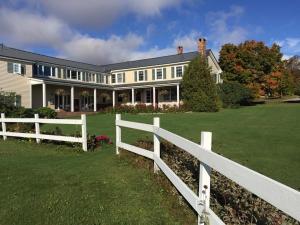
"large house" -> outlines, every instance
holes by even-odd
[[[180,105],[180,83],[185,69],[189,62],[195,58],[198,54],[202,54],[206,56],[216,83],[222,82],[220,75],[221,69],[211,50],[206,49],[206,41],[203,37],[198,40],[198,51],[193,52],[183,53],[183,48],[179,46],[177,49],[177,54],[166,56],[106,65],[95,65],[52,57],[16,49],[0,45],[0,90],[7,92],[15,92],[17,96],[16,104],[27,108],[48,107],[58,110],[73,111],[95,111],[107,106],[115,106],[119,104],[151,104],[157,107],[164,105]]]

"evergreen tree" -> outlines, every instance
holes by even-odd
[[[208,64],[207,59],[200,55],[190,62],[189,65],[184,74],[182,82],[182,87],[183,91],[182,94],[184,103],[187,108],[193,111],[200,112],[213,112],[218,111],[216,86],[211,75],[211,70]]]

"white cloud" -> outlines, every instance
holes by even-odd
[[[285,53],[284,54],[283,58],[285,59],[289,58],[294,55],[300,55],[300,37],[288,37],[282,40],[275,40],[274,42],[278,44],[281,48],[281,51]]]
[[[120,36],[112,35],[107,38],[96,38],[73,29],[61,20],[53,17],[43,16],[39,14],[34,14],[28,11],[20,10],[12,10],[5,8],[0,8],[0,34],[9,45],[20,47],[36,47],[40,46],[56,50],[57,54],[61,57],[97,64],[103,64],[138,59],[161,56],[163,55],[176,54],[176,47],[180,45],[184,46],[184,51],[195,51],[197,48],[197,39],[200,35],[197,31],[192,31],[188,34],[182,36],[178,36],[171,45],[164,48],[153,47],[146,51],[140,50],[145,41],[143,37],[134,33],[130,33],[124,36]],[[156,28],[151,25],[148,28],[149,32]]]
[[[209,40],[213,40],[214,47],[220,48],[222,44],[229,43],[237,44],[247,39],[249,33],[248,30],[243,27],[234,24],[234,22],[238,20],[244,13],[244,8],[239,6],[232,6],[229,11],[209,12],[206,17],[206,22],[209,27],[210,31]]]
[[[190,33],[182,36],[179,36],[174,40],[173,45],[174,48],[180,45],[181,46],[183,46],[185,52],[193,51],[197,50],[197,40],[201,37],[201,33],[197,31],[193,30]]]
[[[143,38],[135,34],[130,33],[124,37],[116,36],[114,35],[107,39],[91,38],[93,37],[79,35],[70,41],[65,43],[60,50],[63,57],[86,62],[97,64],[105,64],[114,62],[118,62],[128,60],[133,58],[133,52],[140,47],[143,42]]]
[[[53,17],[43,17],[37,14],[33,14],[26,11],[13,11],[9,9],[5,8],[0,8],[0,34],[4,40],[15,45],[20,46],[26,45],[45,46],[60,46],[63,42],[67,41],[73,32],[68,26],[59,20]]]
[[[138,16],[156,16],[160,14],[163,9],[180,5],[183,0],[112,0],[72,0],[15,0],[13,1],[9,0],[6,4],[10,6],[16,6],[21,4],[32,11],[37,10],[41,11],[45,14],[51,15],[61,19],[72,25],[82,25],[94,27],[101,27],[109,25],[117,19],[125,15],[130,14]],[[12,2],[17,2],[20,4],[12,3]]]

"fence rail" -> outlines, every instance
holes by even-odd
[[[211,151],[212,137],[212,133],[208,132],[201,132],[201,143],[200,145],[168,131],[160,127],[159,118],[154,118],[154,125],[133,122],[121,120],[121,114],[116,114],[116,153],[119,154],[119,148],[121,148],[154,160],[154,172],[161,170],[198,214],[198,224],[202,224],[201,217],[204,212],[208,217],[210,224],[224,224],[218,216],[209,208],[210,192],[210,172],[211,168],[217,171],[259,197],[263,199],[300,222],[300,192],[245,167],[235,162],[217,154]],[[199,190],[198,194],[194,193],[168,166],[160,157],[160,138],[164,139],[189,153],[195,157],[200,161],[199,186]],[[122,142],[121,133],[121,127],[136,129],[153,133],[154,147],[154,152]]]
[[[5,114],[1,113],[0,121],[2,126],[2,131],[0,131],[0,136],[3,136],[4,141],[9,137],[33,138],[35,138],[37,143],[40,143],[41,140],[50,140],[68,142],[82,143],[82,149],[87,152],[87,135],[86,118],[85,114],[81,115],[81,119],[45,119],[39,118],[39,114],[35,114],[35,118],[5,118]],[[81,137],[65,136],[56,135],[40,134],[40,124],[56,124],[77,125],[81,125],[82,133]],[[35,133],[27,133],[13,132],[7,131],[7,126],[6,128],[7,123],[31,123],[35,124]]]

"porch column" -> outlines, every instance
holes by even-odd
[[[179,108],[180,104],[180,87],[178,83],[177,85],[177,105]]]
[[[74,86],[71,86],[71,112],[74,112]]]
[[[47,103],[46,100],[47,102],[46,95],[46,84],[44,83],[42,84],[42,88],[43,102],[43,107],[47,107]]]
[[[135,103],[135,99],[134,88],[132,88],[132,105],[136,104]]]
[[[97,110],[97,90],[98,89],[94,88],[94,112],[98,111]]]
[[[112,97],[113,105],[113,109],[115,106],[115,90],[113,90]]]
[[[153,107],[157,106],[156,105],[156,96],[155,89],[156,89],[153,85],[153,92],[152,90],[153,94]]]

